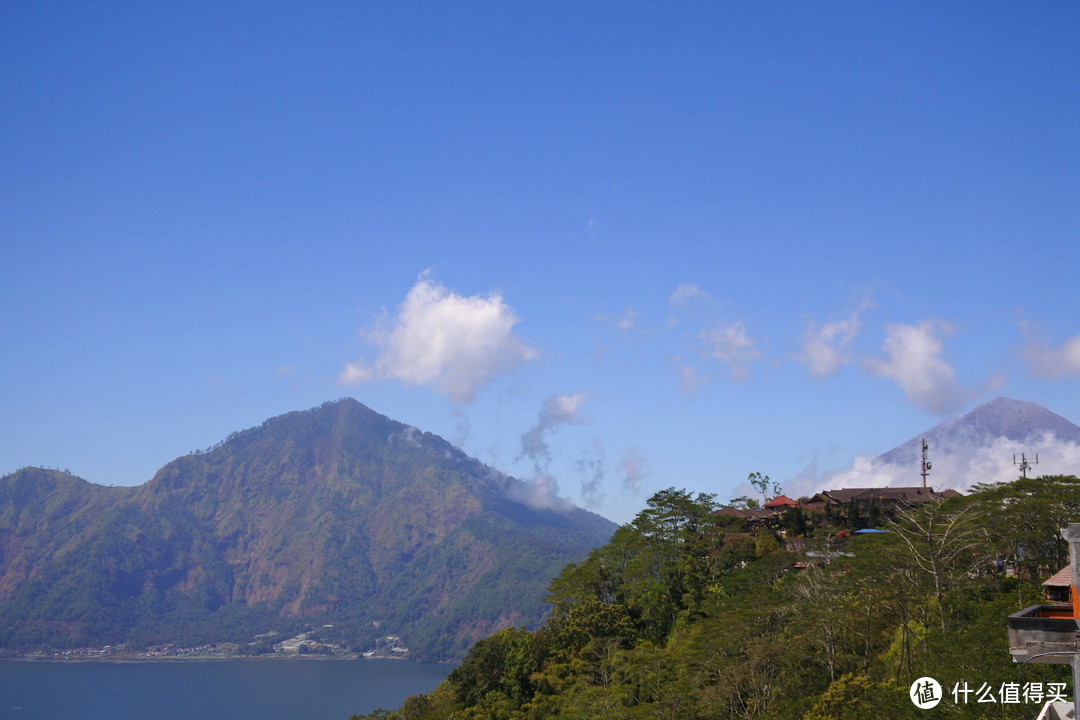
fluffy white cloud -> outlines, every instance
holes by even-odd
[[[364,334],[368,342],[379,349],[379,356],[372,365],[364,362],[349,363],[338,379],[344,384],[357,385],[376,378],[397,380],[408,385],[429,385],[456,403],[467,403],[500,372],[515,368],[536,358],[539,352],[513,335],[513,328],[520,320],[499,294],[465,297],[451,292],[423,273],[410,291],[394,316]]]
[[[942,337],[951,334],[951,327],[942,323],[924,322],[917,325],[891,325],[886,328],[886,338],[883,345],[885,357],[870,359],[867,368],[875,375],[893,380],[903,389],[907,398],[923,409],[935,413],[945,413],[955,410],[969,395],[958,386],[953,369],[941,356],[944,350]]]
[[[1039,377],[1046,379],[1053,379],[1080,374],[1080,335],[1073,336],[1058,347],[1054,347],[1034,341],[1025,325],[1022,329],[1027,337],[1027,341],[1022,350],[1024,358]]]
[[[762,354],[747,334],[744,326],[739,321],[724,325],[715,325],[702,331],[698,336],[705,345],[705,354],[728,365],[734,380],[745,380],[748,373],[747,366]]]

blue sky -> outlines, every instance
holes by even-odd
[[[1071,2],[359,3],[0,2],[0,236],[4,271],[0,291],[0,473],[28,465],[60,466],[99,484],[139,484],[168,461],[272,416],[348,395],[391,417],[440,434],[490,465],[618,521],[628,520],[653,491],[672,485],[734,497],[751,471],[800,489],[818,485],[949,417],[999,395],[1032,401],[1080,422],[1080,90],[1080,5]]]

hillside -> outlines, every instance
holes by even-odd
[[[580,564],[570,566],[551,584],[552,617],[535,633],[509,628],[475,644],[461,665],[433,692],[410,699],[398,710],[353,717],[387,720],[596,718],[698,720],[860,720],[864,718],[917,719],[935,715],[971,719],[1036,717],[1046,699],[1070,697],[1068,665],[1029,663],[1020,674],[1009,653],[1006,617],[1043,599],[1041,580],[1068,563],[1068,549],[1057,530],[1080,519],[1080,480],[1073,476],[1050,476],[979,487],[972,495],[914,507],[884,524],[885,532],[849,536],[823,513],[809,513],[802,533],[785,520],[786,538],[776,528],[758,527],[753,535],[716,512],[714,498],[671,489],[656,494],[640,514]],[[908,694],[914,682],[928,676],[940,683],[939,707],[930,713],[916,706]]]
[[[546,611],[542,598],[551,576],[612,536],[614,524],[577,508],[565,513],[534,510],[506,497],[518,481],[487,468],[441,438],[394,421],[348,399],[266,420],[261,426],[236,433],[210,451],[175,459],[142,487],[106,488],[54,471],[27,468],[0,479],[0,646],[9,651],[37,647],[234,641],[245,647],[259,634],[317,627],[323,637],[363,651],[381,635],[398,634],[417,658],[458,657],[472,641],[508,625],[537,626]]]

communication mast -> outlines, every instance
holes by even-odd
[[[1038,455],[1036,452],[1034,463],[1030,462],[1027,458],[1025,453],[1021,453],[1021,461],[1017,464],[1017,459],[1015,453],[1013,456],[1014,465],[1019,465],[1021,470],[1023,479],[1027,479],[1027,471],[1032,468],[1032,466],[1038,464]]]
[[[921,466],[922,468],[921,472],[923,487],[927,487],[926,479],[931,469],[932,465],[928,460],[928,443],[924,438],[921,443],[922,453],[922,462]]]

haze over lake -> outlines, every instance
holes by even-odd
[[[144,720],[151,717],[157,720],[206,720],[256,718],[260,720],[346,720],[351,714],[398,707],[407,697],[432,690],[453,669],[451,665],[385,661],[231,660],[219,661],[104,663],[100,662],[44,662],[0,661],[0,720]]]

